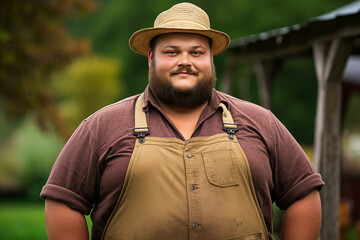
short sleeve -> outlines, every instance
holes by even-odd
[[[301,147],[298,143],[286,128],[273,114],[269,112],[273,123],[271,128],[272,134],[270,148],[270,160],[272,164],[273,172],[274,190],[272,194],[275,201],[278,207],[283,210],[289,207],[295,201],[305,196],[311,191],[316,188],[320,190],[324,183],[321,178],[320,174],[316,173],[311,162]]]

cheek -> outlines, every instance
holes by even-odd
[[[164,72],[170,71],[176,67],[176,61],[172,59],[156,58],[156,62],[155,64],[157,69],[161,71],[166,71]]]
[[[195,65],[196,68],[200,71],[207,73],[207,72],[211,72],[211,68],[212,68],[211,62],[207,61],[205,62],[200,62]]]

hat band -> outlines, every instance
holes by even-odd
[[[153,27],[156,28],[180,28],[198,30],[208,30],[210,29],[201,24],[195,22],[185,21],[170,21],[172,22],[167,22],[163,24],[156,26]]]

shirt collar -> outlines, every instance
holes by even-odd
[[[157,101],[157,100],[151,90],[148,84],[144,91],[144,108],[145,112],[149,110],[150,105],[154,106],[156,108],[160,109],[160,107]]]
[[[213,89],[211,98],[208,104],[212,109],[217,110],[219,107],[220,103],[224,103],[228,108],[228,100],[225,98],[223,94],[219,94],[219,91]]]

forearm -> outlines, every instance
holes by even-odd
[[[60,202],[47,199],[45,201],[45,219],[47,232],[49,240],[58,240],[62,239],[71,240],[88,240],[89,236],[86,221],[84,215],[70,208],[66,205]]]
[[[316,189],[303,198],[293,203],[285,212],[282,225],[282,240],[317,240],[320,231],[321,223],[321,203],[319,194]]]

